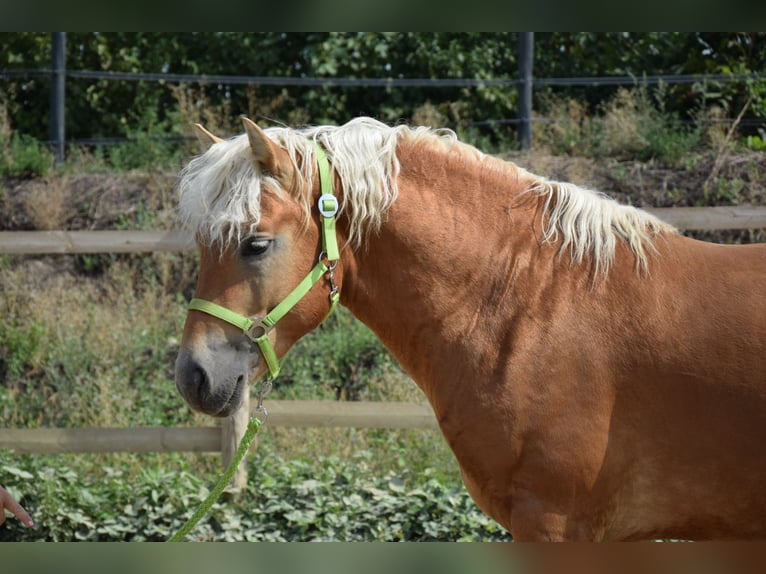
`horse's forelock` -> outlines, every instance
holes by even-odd
[[[426,128],[410,128],[404,125],[391,127],[370,118],[358,118],[340,126],[319,126],[296,130],[280,127],[268,128],[265,133],[287,152],[297,175],[294,189],[287,190],[303,203],[308,216],[314,179],[315,154],[313,141],[318,142],[325,150],[332,167],[340,179],[343,188],[341,207],[349,222],[349,243],[359,245],[368,232],[380,226],[383,214],[398,195],[396,180],[399,170],[396,148],[400,137],[405,134],[415,137],[435,132]],[[280,190],[279,181],[257,171],[253,163],[246,135],[240,135],[214,145],[205,153],[192,160],[182,171],[178,181],[180,218],[184,226],[207,244],[217,242],[224,246],[241,239],[243,235],[251,232],[260,220],[260,201],[263,188]]]
[[[246,136],[242,135],[211,146],[205,153],[192,159],[179,175],[177,186],[179,197],[179,216],[184,227],[193,233],[199,240],[208,245],[217,242],[223,247],[239,239],[250,230],[243,228],[248,224],[255,227],[260,219],[260,197],[263,180],[252,161]]]

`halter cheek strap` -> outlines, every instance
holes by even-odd
[[[203,312],[222,320],[242,330],[258,347],[268,368],[270,380],[276,378],[280,370],[280,363],[268,334],[280,320],[327,274],[330,284],[330,307],[327,317],[335,309],[340,297],[339,289],[334,282],[334,270],[340,257],[336,231],[336,215],[338,211],[338,201],[334,194],[329,163],[323,148],[314,142],[319,169],[321,194],[318,202],[321,224],[322,249],[317,262],[308,274],[287,296],[266,315],[262,317],[257,316],[249,318],[210,301],[197,298],[191,300],[188,309]]]

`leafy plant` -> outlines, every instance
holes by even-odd
[[[303,461],[251,460],[248,467],[252,478],[245,493],[235,502],[219,501],[189,536],[188,540],[251,541],[474,541],[509,540],[508,534],[477,508],[462,487],[444,485],[428,473],[420,478],[392,472],[380,475],[371,474],[366,464],[367,453],[360,453],[353,461],[320,456],[315,464]],[[207,493],[208,485],[191,471],[182,457],[173,456],[166,467],[136,465],[140,470],[129,478],[125,469],[109,465],[79,471],[55,457],[14,457],[6,451],[0,451],[0,476],[6,477],[13,493],[34,517],[37,527],[30,531],[11,518],[0,531],[2,541],[162,541],[170,537],[191,514]]]
[[[14,132],[8,140],[0,138],[0,176],[22,177],[45,176],[50,170],[53,164],[53,157],[52,153],[30,136]]]
[[[164,169],[177,170],[180,165],[181,150],[176,142],[170,139],[169,132],[156,129],[152,129],[148,131],[140,130],[133,131],[128,142],[111,146],[108,151],[109,163],[115,170],[126,171],[139,169],[160,170]]]
[[[745,138],[744,142],[747,147],[755,151],[766,151],[766,130],[762,129],[759,129],[758,135],[750,135]]]

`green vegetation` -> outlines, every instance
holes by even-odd
[[[46,176],[53,164],[53,155],[47,148],[37,142],[37,140],[25,134],[14,133],[7,139],[0,135],[0,176],[19,177]]]
[[[515,125],[507,120],[517,117],[518,91],[515,85],[485,85],[477,87],[383,87],[327,85],[319,86],[136,81],[71,77],[67,79],[67,139],[132,137],[133,153],[122,153],[123,146],[108,146],[99,153],[116,164],[135,165],[172,142],[156,138],[192,136],[190,122],[201,122],[222,135],[239,132],[238,117],[243,113],[269,124],[341,123],[361,114],[392,123],[403,121],[451,128],[486,151],[508,151],[516,145]],[[116,33],[72,32],[67,34],[67,70],[308,78],[517,79],[518,33],[366,33]],[[759,74],[766,66],[766,35],[762,32],[585,33],[535,33],[534,70],[536,78],[626,76],[635,78],[634,89],[647,85],[642,78],[658,75],[706,75]],[[679,121],[698,121],[700,109],[718,107],[725,118],[734,118],[747,106],[743,119],[766,119],[766,82],[761,78],[733,83],[714,81],[663,86],[663,116]],[[0,80],[0,102],[5,102],[13,130],[40,140],[48,140],[49,77],[20,75]],[[0,69],[12,71],[49,69],[51,55],[50,34],[23,32],[1,34]],[[621,89],[618,85],[560,86],[536,84],[534,110],[542,118],[554,118],[546,101],[575,101],[589,117],[598,113]],[[765,139],[763,127],[743,125],[741,137],[756,146]],[[669,142],[655,142],[661,151]]]
[[[347,459],[319,455],[315,461],[276,459],[261,455],[250,458],[248,490],[235,501],[222,500],[215,504],[210,514],[191,532],[186,540],[253,541],[386,541],[466,540],[471,541],[508,540],[508,534],[480,512],[460,486],[447,486],[426,470],[418,476],[407,472],[373,472],[370,467],[371,453],[362,451]],[[62,461],[60,457],[14,457],[0,450],[0,470],[12,485],[11,490],[35,516],[36,530],[28,530],[12,519],[0,531],[0,540],[97,541],[162,541],[174,534],[208,492],[213,483],[201,479],[192,465],[181,456],[166,455],[161,462],[150,457],[129,457],[138,470],[130,471],[129,464],[89,466],[87,461]]]
[[[185,274],[196,258],[191,254],[156,254],[149,256],[121,256],[108,259],[99,273],[77,273],[74,263],[18,257],[0,267],[0,342],[0,378],[0,427],[209,426],[212,419],[191,412],[174,388],[172,368],[186,306],[179,292],[193,284],[194,276]],[[342,540],[497,539],[505,536],[500,528],[481,514],[464,490],[452,456],[439,432],[338,429],[280,429],[266,425],[259,436],[259,449],[248,458],[250,477],[247,491],[235,501],[221,501],[192,535],[197,540]],[[11,519],[0,531],[0,540],[160,540],[169,536],[196,508],[221,471],[217,456],[191,454],[16,456],[0,450],[0,477],[34,515],[39,528],[29,532]],[[290,398],[424,401],[420,391],[403,374],[370,331],[342,310],[292,351],[269,399]]]

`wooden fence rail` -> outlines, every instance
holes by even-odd
[[[163,252],[190,250],[194,248],[193,238],[182,230],[164,231],[0,231],[0,253],[19,254],[73,254]],[[680,229],[707,230],[756,229],[766,228],[766,206],[741,205],[743,206],[705,207],[651,208],[645,209]]]
[[[125,452],[139,453],[154,452],[221,452],[228,437],[223,427],[148,427],[114,428],[0,428],[0,448],[12,449],[18,454],[106,453]],[[426,404],[394,402],[282,401],[268,401],[268,425],[274,427],[372,428],[399,429],[437,429],[437,424],[432,409]]]
[[[188,234],[181,231],[174,230],[170,231],[0,231],[0,253],[19,254],[75,254],[162,252],[190,250],[194,248],[193,238]]]
[[[738,206],[696,207],[648,208],[644,209],[681,230],[716,230],[757,229],[766,228],[766,206],[742,205]]]

